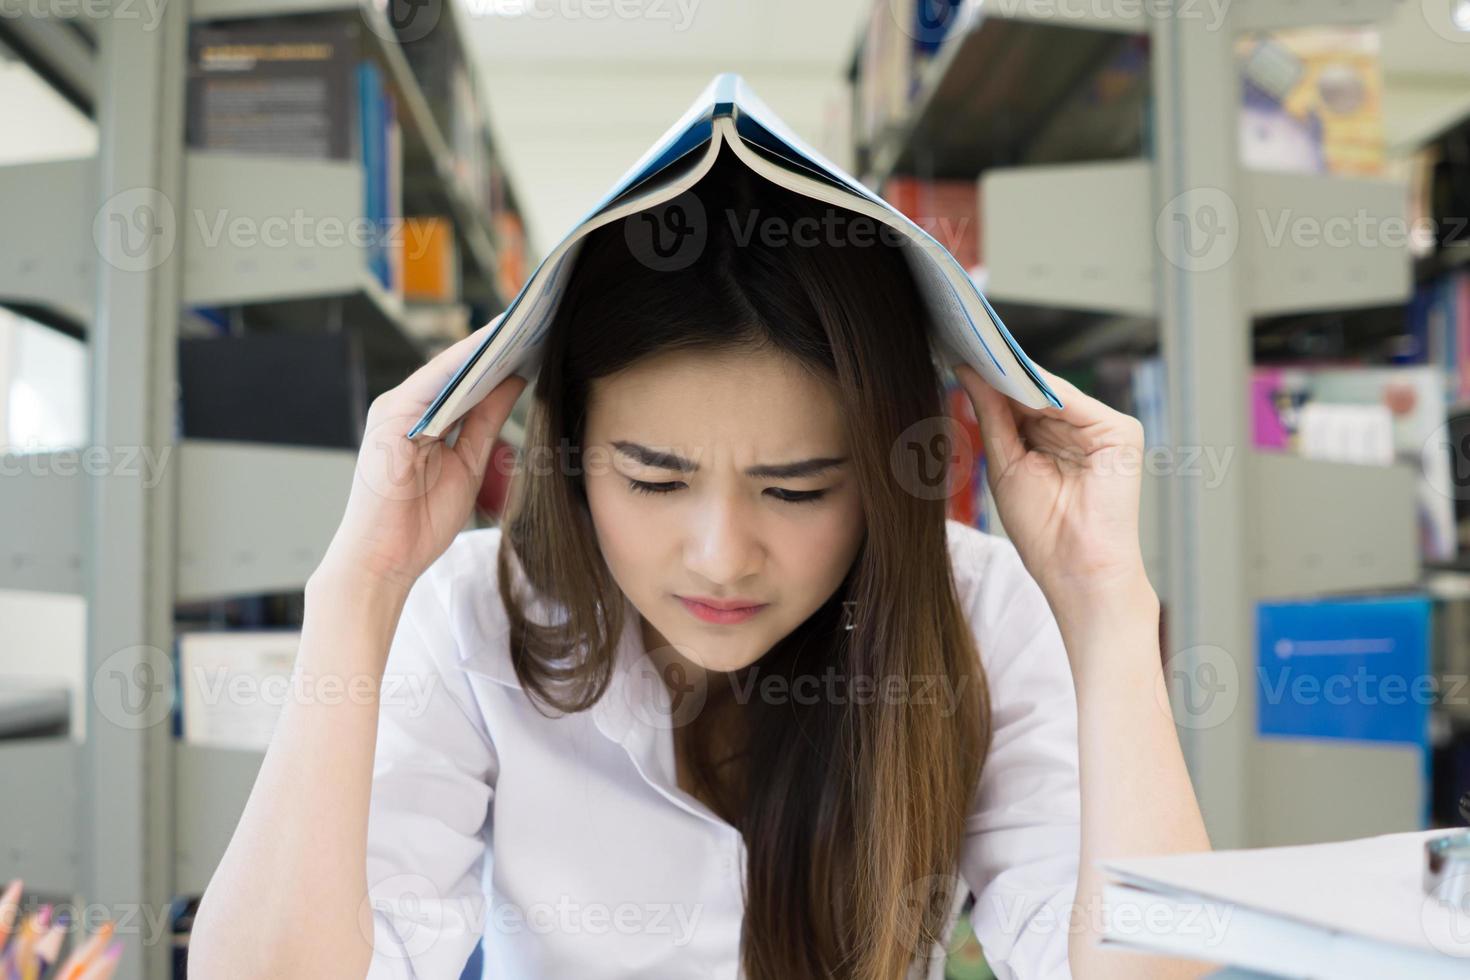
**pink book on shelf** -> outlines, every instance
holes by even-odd
[[[1253,371],[1251,385],[1253,444],[1256,449],[1289,450],[1289,434],[1283,424],[1275,404],[1274,394],[1280,387],[1281,370],[1274,368],[1257,368]]]

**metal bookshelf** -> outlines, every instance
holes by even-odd
[[[449,141],[380,7],[370,2],[193,0],[159,7],[159,18],[6,18],[0,32],[45,77],[96,118],[101,139],[97,158],[0,167],[0,214],[27,233],[0,235],[0,302],[84,340],[89,348],[90,444],[123,452],[139,446],[172,453],[156,486],[120,465],[93,477],[73,452],[39,455],[0,476],[0,589],[82,595],[86,600],[86,738],[0,738],[0,767],[9,785],[26,787],[0,810],[4,873],[23,877],[31,893],[123,910],[143,905],[160,915],[175,897],[200,894],[213,871],[251,788],[262,753],[186,745],[173,735],[171,684],[155,670],[174,648],[176,603],[301,590],[331,538],[351,487],[355,451],[188,440],[175,437],[176,347],[187,306],[228,306],[273,329],[361,329],[367,356],[406,372],[424,361],[425,349],[405,327],[403,305],[371,275],[364,253],[350,242],[245,243],[205,239],[209,226],[191,215],[217,213],[256,222],[280,214],[349,220],[362,216],[363,171],[357,164],[198,152],[183,146],[187,37],[191,23],[298,14],[362,18],[367,54],[379,62],[398,101],[403,133],[405,214],[447,214],[456,225],[466,300],[500,309],[497,232],[451,160]],[[130,979],[172,976],[172,945],[128,942],[119,974]],[[479,91],[459,11],[446,2],[436,29],[448,31]],[[144,232],[138,249],[116,232],[130,223]],[[177,207],[170,232],[156,210],[159,201]],[[519,411],[504,436],[517,442]]]
[[[1145,475],[1141,511],[1141,542],[1148,573],[1166,606],[1172,656],[1167,669],[1188,685],[1204,681],[1209,649],[1254,652],[1254,605],[1258,600],[1412,588],[1420,584],[1413,468],[1353,466],[1249,451],[1251,341],[1254,317],[1403,304],[1412,292],[1412,263],[1404,247],[1317,247],[1274,236],[1257,215],[1286,213],[1320,224],[1364,212],[1369,220],[1404,219],[1407,188],[1392,181],[1251,172],[1239,163],[1237,36],[1249,30],[1377,22],[1392,14],[1393,0],[1244,0],[1224,8],[1226,20],[1213,25],[1197,5],[1192,16],[1158,16],[1158,5],[1066,5],[1022,1],[969,6],[919,73],[908,112],[855,149],[859,168],[875,191],[892,175],[982,181],[985,289],[1020,342],[1045,365],[1054,354],[1078,361],[1109,350],[1158,345],[1165,360],[1171,445],[1236,447],[1219,483]],[[1239,703],[1228,719],[1209,727],[1180,726],[1179,734],[1215,847],[1239,847],[1303,841],[1301,815],[1272,802],[1317,787],[1316,808],[1335,811],[1331,832],[1352,837],[1417,826],[1419,761],[1403,751],[1256,737],[1253,657],[1239,657]],[[1069,91],[1140,34],[1148,34],[1150,159],[1120,159],[1108,124],[1137,126],[1136,119],[1093,120],[1064,147],[1064,164],[1030,152],[1049,122]],[[1171,214],[1189,222],[1222,205],[1235,211],[1230,254],[1203,261],[1173,249]],[[1406,788],[1402,793],[1361,793],[1369,786]],[[855,83],[862,63],[861,50],[852,58]]]

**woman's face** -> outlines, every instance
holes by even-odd
[[[828,386],[789,356],[776,352],[741,354],[678,351],[644,359],[616,375],[594,381],[589,398],[583,462],[588,501],[600,546],[613,577],[642,615],[643,638],[651,654],[672,647],[682,659],[706,670],[729,672],[753,663],[830,598],[849,570],[865,533],[864,521],[838,403]],[[717,622],[684,602],[701,598],[759,603],[762,608],[738,621]]]

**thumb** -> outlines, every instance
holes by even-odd
[[[459,433],[453,446],[454,452],[460,456],[467,469],[477,477],[483,477],[496,439],[528,382],[518,375],[512,374],[502,381],[482,400],[471,408],[462,419]]]
[[[958,364],[953,370],[970,396],[981,430],[985,453],[992,465],[988,468],[995,477],[1008,471],[1026,453],[1008,397],[988,383],[970,365]]]

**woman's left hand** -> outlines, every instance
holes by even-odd
[[[954,372],[968,392],[981,426],[989,485],[1005,530],[1029,571],[1053,604],[1111,597],[1117,589],[1137,589],[1146,582],[1139,538],[1139,514],[1144,438],[1141,422],[1086,395],[1069,382],[1037,367],[1065,407],[1033,409],[1015,402],[988,384],[968,365],[957,365]]]

